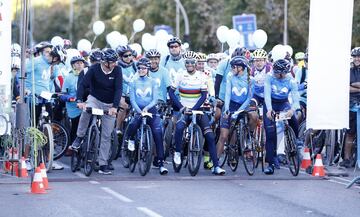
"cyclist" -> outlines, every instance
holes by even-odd
[[[167,92],[170,86],[170,78],[167,69],[159,65],[161,55],[159,51],[155,49],[151,49],[145,53],[146,58],[150,59],[149,77],[153,78],[156,81],[158,89],[158,93],[159,95],[158,100],[164,102],[164,104],[167,100]],[[158,159],[155,155],[153,162],[153,166],[155,167],[159,167],[158,163]]]
[[[62,88],[62,93],[65,93],[61,97],[62,100],[66,102],[66,106],[67,114],[71,121],[70,137],[70,141],[71,143],[75,140],[76,136],[76,133],[81,113],[81,110],[77,107],[76,103],[76,99],[77,85],[80,72],[83,71],[85,63],[85,59],[81,56],[75,56],[71,59],[70,63],[73,69],[65,79],[64,84]]]
[[[213,82],[215,82],[216,70],[219,63],[219,59],[215,53],[209,53],[211,54],[207,55],[206,62],[207,63],[205,67],[205,68],[211,72],[211,76],[213,80]]]
[[[36,57],[37,57],[41,55],[46,56],[48,56],[50,53],[52,49],[53,45],[50,43],[46,41],[43,41],[35,45],[32,52],[35,58]]]
[[[263,109],[264,111],[264,124],[266,135],[266,142],[265,146],[266,150],[266,162],[268,163],[268,167],[264,171],[265,174],[270,175],[274,173],[274,166],[276,155],[276,146],[277,142],[276,125],[274,120],[273,122],[274,112],[278,112],[287,110],[287,116],[292,118],[288,121],[297,136],[298,132],[298,123],[295,117],[294,113],[299,107],[299,96],[297,84],[289,72],[291,67],[290,62],[284,59],[279,59],[274,62],[273,67],[272,73],[267,74],[265,79],[264,90],[264,98],[265,104]],[[293,102],[291,106],[288,99],[290,92],[291,94]]]
[[[26,63],[26,76],[25,85],[26,93],[29,94],[32,90],[34,85],[34,94],[40,96],[43,91],[47,92],[51,92],[51,78],[57,77],[58,72],[58,68],[54,66],[60,63],[64,63],[66,56],[65,50],[59,46],[54,46],[56,47],[52,47],[51,51],[48,55],[46,50],[43,50],[41,55],[33,59],[33,64],[31,60]],[[41,112],[42,106],[45,102],[47,112],[52,115],[51,103],[36,98],[35,113],[35,120],[37,124]],[[32,70],[34,66],[34,71]]]
[[[122,77],[121,68],[117,66],[118,55],[115,50],[109,48],[104,50],[100,64],[96,64],[91,66],[81,82],[77,91],[77,105],[80,109],[84,110],[88,107],[90,107],[109,111],[109,114],[101,117],[101,137],[99,155],[99,167],[100,165],[99,173],[109,175],[111,172],[108,167],[109,154],[111,139],[111,134],[113,130],[115,122],[115,116],[120,103],[120,99],[122,90]],[[86,133],[92,115],[84,111],[82,111],[77,132],[77,136],[72,145],[72,149],[75,150],[79,149],[82,141]],[[86,102],[83,102],[84,89],[90,86],[90,94],[88,97]]]
[[[128,45],[124,46],[119,46],[116,50],[119,56],[118,64],[122,71],[123,76],[122,85],[122,94],[120,104],[120,109],[117,116],[116,128],[118,129],[118,133],[121,133],[121,127],[124,120],[126,116],[129,103],[130,103],[129,94],[129,82],[130,84],[132,78],[136,72],[136,66],[133,59],[134,59],[134,50],[129,47],[131,46]]]
[[[185,70],[184,61],[181,54],[181,47],[182,43],[180,39],[177,37],[173,37],[168,40],[167,45],[169,49],[170,54],[162,58],[160,62],[160,65],[166,68],[169,72],[171,81],[173,81],[177,73],[181,70]]]
[[[308,53],[307,53],[305,54],[304,55],[304,65],[300,67],[297,67],[297,71],[295,71],[295,79],[297,82],[299,90],[300,99],[300,108],[301,114],[300,112],[297,118],[299,123],[306,118],[307,98],[307,90],[308,70]]]
[[[351,50],[351,55],[353,59],[352,66],[350,70],[350,105],[351,107],[356,104],[360,103],[360,47],[356,47]],[[351,160],[357,160],[355,159],[351,159],[354,144],[353,142],[355,138],[357,131],[357,120],[356,116],[357,108],[350,108],[349,117],[349,129],[346,135],[344,150],[344,157],[342,162],[340,162],[340,166],[348,168],[352,166]]]
[[[205,100],[207,95],[207,87],[204,80],[203,76],[200,72],[195,70],[196,64],[196,58],[197,54],[192,51],[187,51],[184,55],[186,71],[179,73],[174,82],[169,90],[169,95],[173,102],[181,111],[194,110],[198,110]],[[218,161],[216,153],[215,142],[215,137],[213,132],[209,124],[209,118],[205,115],[201,115],[203,116],[198,117],[198,123],[202,130],[210,153],[211,159],[213,161],[214,167],[212,168],[212,172],[217,175],[221,175],[225,174],[225,170],[221,169],[218,165]],[[182,142],[183,132],[187,125],[190,121],[190,117],[185,114],[178,120],[176,124],[175,137],[176,152],[174,154],[174,162],[177,164],[181,164],[181,155],[180,153],[182,149]],[[179,88],[180,96],[179,100],[175,95],[175,90]]]
[[[148,118],[147,121],[152,131],[153,136],[156,147],[156,151],[160,175],[164,175],[168,173],[168,170],[164,167],[163,163],[164,157],[164,153],[162,137],[162,129],[160,116],[157,111],[156,106],[158,98],[158,85],[155,79],[150,78],[149,75],[150,62],[148,58],[141,58],[137,63],[138,72],[138,76],[136,76],[130,85],[130,99],[132,107],[135,109],[135,115],[130,124],[129,125],[128,138],[130,138],[129,143],[130,148],[130,143],[134,144],[134,137],[140,125],[142,120],[141,113],[145,112],[149,112],[153,114],[153,118]]]
[[[226,90],[225,95],[225,103],[224,110],[223,114],[221,118],[221,127],[220,136],[219,140],[217,144],[217,153],[219,157],[224,151],[224,144],[228,138],[231,121],[231,119],[237,119],[236,115],[228,116],[232,113],[238,111],[245,110],[248,106],[250,102],[252,95],[254,91],[254,83],[250,76],[250,68],[246,57],[236,56],[231,59],[230,63],[232,70],[227,76]]]

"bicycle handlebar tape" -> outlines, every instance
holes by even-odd
[[[49,187],[47,175],[46,170],[45,164],[44,163],[40,163],[41,174],[45,190],[51,189]]]
[[[311,161],[309,148],[305,147],[307,148],[304,148],[304,152],[303,157],[301,164],[301,169],[305,169],[305,170],[309,167],[311,167],[312,163]]]
[[[314,168],[312,174],[312,176],[316,176],[323,177],[325,176],[324,167],[322,160],[321,154],[317,154],[316,157]]]
[[[36,194],[44,194],[46,193],[41,174],[41,170],[40,167],[37,167],[35,171],[35,172],[31,187],[31,193]]]

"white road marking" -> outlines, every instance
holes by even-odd
[[[74,174],[79,177],[82,178],[90,178],[88,177],[82,173],[80,172],[75,172]]]
[[[148,216],[151,217],[162,217],[162,216],[155,212],[145,207],[137,207],[137,211],[138,210],[142,212]]]
[[[89,180],[89,183],[94,184],[101,184],[99,182],[91,180],[90,182]]]
[[[110,194],[116,198],[124,202],[125,202],[129,203],[134,201],[118,193],[107,187],[101,187],[101,189]]]

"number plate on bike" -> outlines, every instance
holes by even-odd
[[[281,112],[277,115],[276,116],[275,120],[277,121],[281,121],[289,119],[290,119],[292,118],[287,116],[287,112]]]
[[[92,108],[92,114],[95,115],[103,115],[104,114],[103,110],[100,109]]]
[[[42,91],[40,95],[40,97],[41,97],[47,100],[51,100],[52,94],[51,92],[43,91]]]

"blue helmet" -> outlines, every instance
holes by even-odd
[[[124,45],[126,46],[120,46],[116,48],[116,51],[121,58],[126,52],[131,52],[133,55],[133,49],[130,49],[132,48],[128,45]]]
[[[109,48],[107,48],[103,50],[103,54],[101,58],[102,61],[109,62],[116,62],[118,60],[118,56],[117,52],[113,49]]]
[[[356,56],[360,56],[360,47],[356,47],[352,49],[351,54],[352,57]]]
[[[230,65],[233,66],[241,66],[243,69],[250,68],[249,65],[248,60],[243,56],[237,56],[233,57],[230,61]]]
[[[103,53],[102,52],[100,49],[95,49],[93,50],[92,50],[89,57],[91,62],[97,62],[101,61]]]
[[[291,65],[289,61],[285,59],[278,59],[280,60],[276,60],[273,65],[273,72],[276,73],[288,73],[290,70]]]
[[[142,58],[140,58],[136,64],[137,68],[138,67],[141,65],[146,66],[148,68],[150,68],[150,60],[148,58],[144,57]]]
[[[72,65],[77,62],[79,61],[83,61],[81,62],[85,63],[85,59],[81,56],[75,56],[71,58],[70,64]]]

